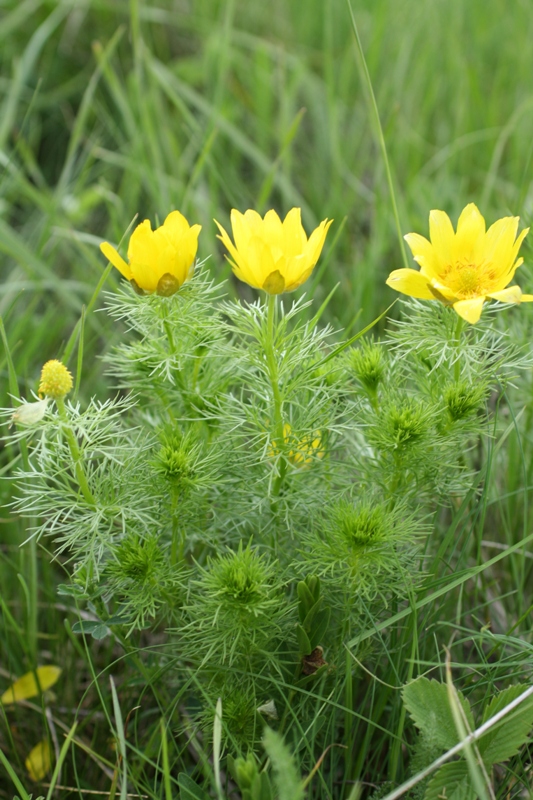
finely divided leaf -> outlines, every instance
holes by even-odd
[[[527,740],[533,724],[533,696],[529,696],[519,706],[514,709],[480,739],[478,745],[481,756],[487,766],[509,759],[518,752],[520,748]],[[515,685],[509,687],[494,697],[485,710],[483,717],[483,724],[502,710],[529,687],[522,685]]]
[[[459,740],[449,702],[447,689],[446,685],[433,680],[422,677],[404,686],[403,697],[405,705],[415,724],[419,728],[429,744],[438,746],[446,750],[452,748]],[[469,703],[461,692],[457,692],[462,707],[471,730],[475,727]]]

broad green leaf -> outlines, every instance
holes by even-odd
[[[101,625],[101,622],[93,620],[81,620],[74,623],[72,627],[73,633],[79,633],[92,634],[93,631]]]
[[[178,776],[178,782],[180,789],[180,800],[210,800],[208,793],[186,774],[182,772]]]
[[[91,637],[97,640],[101,640],[107,637],[111,633],[107,625],[102,623],[95,627],[91,632]]]
[[[307,655],[312,652],[312,648],[311,643],[304,628],[300,625],[298,625],[296,631],[297,631],[297,635],[299,650],[302,655]]]
[[[508,714],[479,740],[478,745],[481,756],[487,766],[509,759],[518,752],[527,739],[533,725],[533,697],[529,696],[526,700]],[[529,687],[522,685],[515,685],[507,688],[494,697],[485,709],[483,717],[483,724],[502,710]]]
[[[452,748],[459,740],[452,712],[450,707],[446,685],[433,680],[422,677],[406,685],[403,690],[403,697],[405,705],[415,724],[419,728],[429,744],[438,746],[445,750]],[[469,703],[461,692],[457,692],[462,707],[471,730],[475,729],[475,725]]]
[[[426,789],[424,800],[465,800],[475,800],[476,796],[470,784],[467,764],[465,760],[461,760],[446,764],[438,771],[430,781]]]
[[[48,740],[44,739],[33,748],[28,755],[25,761],[25,765],[29,776],[32,781],[37,782],[41,781],[48,773],[51,767],[51,749]]]
[[[37,667],[36,671],[38,679],[38,684],[33,671],[27,673],[15,681],[3,694],[0,698],[0,702],[5,705],[36,697],[40,691],[45,691],[55,684],[62,672],[61,668],[51,665]]]

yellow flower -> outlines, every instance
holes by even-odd
[[[51,769],[51,749],[48,740],[42,740],[31,750],[25,761],[25,765],[31,780],[35,782],[42,781]]]
[[[54,359],[45,363],[42,369],[40,383],[38,390],[39,394],[45,397],[56,398],[62,398],[71,391],[73,384],[72,373],[58,360]]]
[[[152,232],[150,220],[145,220],[135,228],[131,236],[128,248],[128,265],[114,247],[105,241],[99,247],[106,257],[134,287],[148,293],[156,292],[162,296],[171,296],[193,275],[195,257],[197,252],[199,233],[202,227],[197,224],[191,227],[183,215],[178,211],[173,211],[167,216],[163,225]]]
[[[429,217],[430,241],[416,233],[408,233],[405,238],[421,271],[409,269],[397,269],[390,274],[387,283],[393,289],[416,298],[438,300],[451,305],[462,318],[473,324],[479,320],[485,299],[494,299],[504,303],[533,302],[533,295],[524,295],[518,285],[508,286],[523,259],[516,256],[529,227],[516,236],[520,217],[505,217],[498,220],[486,232],[485,221],[475,204],[471,203],[464,208],[459,218],[456,233],[447,214],[439,210],[432,210]]]
[[[287,454],[287,458],[293,466],[307,466],[312,463],[315,458],[323,458],[325,454],[320,433],[316,432],[299,440],[292,434],[292,430],[289,423],[285,423],[283,427],[283,436],[285,446],[291,448]],[[270,457],[275,457],[278,453],[278,448],[276,442],[272,440],[272,447],[269,452]]]
[[[293,208],[286,216],[283,223],[275,211],[269,210],[263,219],[256,211],[248,210],[243,214],[233,208],[231,212],[231,222],[235,244],[233,244],[224,228],[215,220],[220,232],[219,238],[231,255],[230,262],[237,277],[254,288],[261,289],[272,295],[293,291],[306,281],[310,275],[321,253],[327,232],[333,220],[323,220],[308,239],[301,223],[301,212],[299,208]]]
[[[43,692],[49,689],[56,683],[60,676],[62,671],[60,667],[52,665],[38,666],[35,671],[37,674],[38,682],[36,681],[34,672],[28,672],[18,679],[4,692],[0,698],[0,702],[5,705],[18,702],[35,697],[42,691]]]

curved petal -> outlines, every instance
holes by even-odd
[[[155,269],[150,265],[136,263],[132,263],[131,268],[132,278],[140,288],[147,292],[154,292],[157,288],[158,283],[161,277],[168,271],[166,268],[162,267]]]
[[[323,248],[328,231],[333,221],[325,219],[320,224],[311,234],[304,250],[303,254],[308,266],[314,267],[319,258]]]
[[[454,303],[453,306],[454,310],[464,319],[469,323],[474,324],[478,322],[480,318],[485,297],[479,297],[474,299],[464,300],[460,300]]]
[[[269,210],[265,215],[263,223],[263,229],[262,236],[267,245],[272,249],[279,248],[283,249],[283,242],[284,236],[283,225],[277,213],[273,210]]]
[[[503,303],[521,303],[522,292],[519,286],[513,285],[515,286],[508,287],[500,291],[497,291],[489,294],[488,297]]]
[[[214,221],[220,231],[220,235],[216,235],[221,241],[231,255],[235,262],[238,260],[238,252],[236,248],[232,242],[228,234],[219,222],[215,219]]]
[[[414,259],[428,276],[434,277],[438,277],[439,271],[439,260],[431,242],[424,237],[416,233],[410,233],[403,236],[411,251]]]
[[[128,257],[133,275],[133,264],[150,265],[158,262],[158,252],[162,243],[160,235],[156,235],[151,229],[151,225],[149,220],[145,220],[136,227],[131,236],[128,248]]]
[[[293,291],[306,282],[312,273],[314,268],[314,264],[313,266],[309,267],[304,271],[299,273],[298,277],[289,282],[289,280],[286,281],[286,286],[285,291],[289,292]]]
[[[457,231],[455,239],[455,254],[457,258],[468,260],[472,263],[478,263],[482,257],[485,243],[485,220],[474,203],[470,203],[464,208],[459,217],[457,225]]]
[[[450,263],[454,254],[454,247],[455,235],[451,221],[449,217],[444,211],[438,210],[431,210],[429,218],[430,240],[436,252],[445,263]]]
[[[131,271],[130,267],[113,246],[107,242],[100,243],[100,250],[112,265],[118,269],[127,280],[131,280]]]
[[[529,232],[530,228],[528,227],[523,230],[518,236],[515,241],[513,245],[512,252],[512,259],[516,258],[522,243],[525,237]]]
[[[496,221],[488,230],[485,239],[485,259],[492,264],[497,276],[501,278],[507,274],[513,264],[518,249],[515,250],[515,239],[519,221],[519,217],[505,217]],[[520,246],[523,237],[522,235],[518,246]]]
[[[307,244],[307,237],[301,222],[301,209],[295,207],[288,212],[283,222],[283,246],[287,256],[291,258],[301,254],[304,250]]]
[[[237,250],[245,250],[248,245],[249,240],[252,233],[252,226],[251,224],[252,220],[257,228],[258,223],[254,218],[250,219],[250,215],[246,211],[247,217],[235,209],[232,209],[230,216],[234,241]]]
[[[402,268],[391,272],[386,282],[386,284],[397,291],[416,298],[435,300],[435,295],[431,290],[428,278],[418,271],[411,269]]]
[[[186,235],[190,229],[188,221],[179,211],[176,210],[169,213],[166,218],[162,227],[169,238],[175,241]]]

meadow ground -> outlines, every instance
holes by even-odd
[[[161,222],[174,207],[203,227],[199,254],[230,297],[252,300],[256,295],[232,276],[212,218],[229,227],[230,209],[301,209],[307,231],[327,217],[334,220],[321,260],[303,290],[313,302],[309,318],[337,285],[322,318],[346,338],[369,324],[397,298],[384,280],[411,258],[397,231],[427,233],[429,209],[445,209],[454,221],[467,202],[475,202],[488,222],[513,214],[527,227],[533,219],[533,11],[528,0],[505,5],[495,0],[352,0],[311,0],[158,2],[99,0],[3,0],[0,6],[0,314],[8,347],[0,349],[0,405],[9,409],[14,388],[11,358],[22,398],[32,396],[43,362],[69,354],[80,404],[114,394],[100,359],[125,337],[125,326],[102,311],[102,296],[91,302],[106,265],[98,246],[103,239],[120,242],[135,216]],[[432,533],[423,547],[425,579],[409,601],[412,614],[398,601],[375,629],[352,639],[359,665],[334,698],[312,692],[320,725],[308,728],[305,752],[296,758],[296,769],[305,775],[330,744],[321,776],[307,785],[308,797],[348,797],[359,780],[366,798],[381,787],[384,795],[411,775],[414,726],[399,698],[399,686],[426,672],[445,681],[446,647],[455,683],[480,709],[498,689],[530,680],[532,595],[529,499],[533,465],[533,383],[529,367],[487,400],[493,428],[478,442],[478,481],[461,499],[433,508]],[[163,735],[161,721],[172,698],[172,681],[161,681],[167,635],[161,621],[132,636],[127,647],[110,635],[98,641],[71,631],[79,616],[72,596],[58,594],[58,585],[69,583],[69,565],[54,558],[50,539],[25,544],[27,523],[9,505],[15,491],[13,476],[24,457],[12,443],[0,451],[1,544],[0,549],[0,676],[2,686],[41,663],[61,665],[63,672],[52,697],[2,709],[0,797],[47,795],[51,775],[33,783],[24,762],[30,748],[53,731],[59,742],[77,717],[76,741],[66,759],[56,797],[88,796],[85,791],[169,799],[178,794],[177,773],[189,770],[200,784],[212,781],[209,746],[169,720],[171,734]],[[494,788],[477,787],[478,797],[530,797],[532,751],[526,747],[494,775]],[[533,331],[533,307],[506,311],[506,325],[514,342],[527,352]],[[533,293],[533,239],[523,242],[519,284]],[[125,718],[142,697],[143,715],[121,728],[110,673],[116,681]],[[337,704],[345,722],[328,726],[328,703]],[[334,744],[350,748],[349,766],[339,766]],[[107,275],[105,290],[115,292],[122,280],[116,270]],[[372,332],[385,337],[388,322],[382,317]],[[82,318],[80,347],[69,337]],[[202,797],[185,785],[181,798]],[[397,302],[389,316],[399,318],[403,307]],[[365,55],[358,49],[353,20]]]

